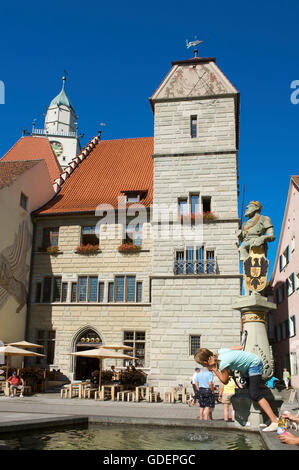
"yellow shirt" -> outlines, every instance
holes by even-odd
[[[234,394],[235,392],[236,385],[234,380],[231,377],[229,381],[225,386],[224,384],[223,393],[230,394]]]

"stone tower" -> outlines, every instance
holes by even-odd
[[[238,172],[237,167],[238,151],[239,93],[219,69],[214,58],[195,58],[173,62],[171,70],[150,99],[155,119],[154,134],[154,177],[153,248],[151,346],[151,367],[150,378],[151,384],[165,390],[180,384],[188,385],[195,366],[193,355],[200,346],[213,350],[240,344],[240,313],[232,309],[232,301],[240,295],[240,276],[237,232],[239,227],[238,208]],[[179,234],[185,219],[191,225],[187,236]],[[193,221],[200,212],[199,222]]]
[[[70,101],[65,92],[65,84],[66,78],[62,77],[63,83],[60,93],[51,101],[46,113],[44,129],[41,130],[33,128],[32,133],[34,135],[46,135],[50,142],[54,152],[63,170],[80,151],[80,142],[77,133],[77,121],[78,117]]]

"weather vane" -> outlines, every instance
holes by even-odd
[[[186,40],[186,46],[189,50],[190,47],[194,47],[194,57],[197,57],[198,50],[197,49],[198,44],[199,44],[205,41],[203,40],[197,40],[197,36],[194,36],[194,41],[190,41]]]

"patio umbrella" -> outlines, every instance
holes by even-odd
[[[40,356],[40,357],[45,355],[41,354],[30,351],[13,346],[7,345],[8,346],[4,346],[0,347],[0,356],[3,355],[7,357],[6,376],[6,380],[8,377],[8,359],[9,357],[14,356]]]
[[[31,348],[44,348],[44,346],[37,344],[32,343],[25,341],[20,341],[18,342],[12,343],[8,343],[7,346],[11,346],[20,347],[24,349]]]
[[[89,350],[76,352],[74,353],[70,353],[71,355],[78,356],[96,358],[100,359],[99,360],[99,390],[101,386],[101,379],[102,363],[103,359],[109,358],[120,359],[135,359],[134,357],[124,354],[119,353],[112,350],[101,348],[96,348]]]

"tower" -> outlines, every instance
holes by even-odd
[[[240,279],[239,258],[236,235],[239,227],[237,167],[239,111],[239,93],[215,64],[215,58],[195,58],[173,62],[170,71],[150,100],[154,115],[154,197],[153,226],[158,227],[153,238],[152,307],[151,350],[151,384],[165,390],[180,384],[188,385],[195,365],[193,357],[197,348],[204,347],[214,351],[221,347],[227,347],[240,343],[240,314],[232,308],[232,301],[240,295]],[[184,217],[192,221],[188,237],[175,235],[174,229],[179,227]],[[171,215],[178,214],[172,221],[165,221],[165,211],[170,209]],[[204,214],[198,224],[192,222],[199,211]],[[167,229],[161,237],[165,223],[171,227],[167,236]]]
[[[66,77],[62,78],[63,83],[61,91],[51,102],[46,112],[44,128],[43,130],[36,129],[33,126],[32,133],[34,135],[46,135],[50,142],[53,150],[62,168],[66,167],[69,163],[80,151],[80,142],[77,133],[77,121],[78,117],[70,101],[65,92],[65,85]]]

